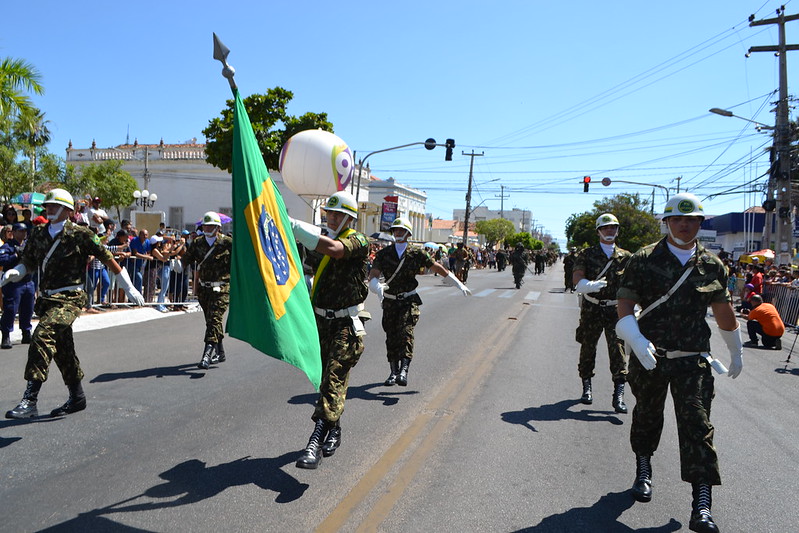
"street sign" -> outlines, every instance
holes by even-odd
[[[611,183],[611,179],[607,177],[604,177],[601,182],[603,186],[609,186]]]
[[[433,150],[436,146],[436,142],[434,138],[428,138],[425,142],[424,144],[425,148],[429,150]]]

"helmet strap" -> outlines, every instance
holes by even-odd
[[[214,238],[219,230],[219,226],[214,226],[213,230],[209,232],[203,230],[203,234],[208,238]]]
[[[694,238],[687,242],[675,236],[672,231],[668,223],[666,223],[666,226],[669,237],[673,240],[673,242],[680,246],[686,246],[696,242],[698,233],[694,237]]]
[[[331,228],[328,224],[328,236],[332,239],[336,239],[337,237],[346,226],[349,221],[351,217],[350,215],[345,215],[338,227],[339,228]]]
[[[607,244],[609,244],[613,243],[616,239],[618,235],[618,229],[613,233],[609,235],[605,235],[601,230],[601,228],[600,228],[596,231],[598,231],[599,235],[601,241]]]
[[[51,215],[48,214],[46,217],[48,221],[52,222],[58,220],[62,213],[64,208],[63,206],[59,206],[58,210],[55,214]]]
[[[404,229],[404,234],[400,237],[395,236],[394,234],[395,242],[400,243],[406,243],[408,239],[410,236],[410,232],[406,229],[402,228]]]

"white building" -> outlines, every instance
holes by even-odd
[[[413,241],[425,241],[429,240],[430,231],[428,218],[425,214],[427,196],[425,192],[395,182],[394,177],[387,180],[372,179],[369,184],[368,199],[371,211],[378,211],[373,214],[367,214],[369,227],[362,229],[367,235],[375,231],[380,231],[379,223],[383,203],[386,202],[385,197],[397,197],[397,208],[396,215],[408,219],[413,229]]]
[[[497,211],[491,210],[484,206],[479,206],[471,209],[469,220],[470,225],[476,222],[484,220],[490,220],[503,218],[512,222],[517,231],[530,233],[532,228],[532,215],[530,211],[514,208],[511,210]],[[459,222],[463,222],[465,218],[465,209],[455,209],[453,212],[453,218]]]

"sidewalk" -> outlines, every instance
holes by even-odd
[[[73,332],[82,332],[154,320],[200,311],[199,304],[189,304],[187,311],[172,311],[164,313],[157,311],[154,306],[137,307],[103,310],[96,313],[83,313],[73,324]],[[21,333],[15,321],[15,329],[11,333],[11,342],[18,345],[21,340]],[[39,320],[33,319],[32,323],[34,330]]]

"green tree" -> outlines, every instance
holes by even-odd
[[[120,208],[130,205],[133,199],[133,193],[138,187],[136,180],[126,171],[121,169],[122,161],[118,160],[113,160],[84,166],[69,181],[67,188],[74,194],[81,195],[98,196],[102,198],[104,207],[116,209],[117,218],[121,218]]]
[[[520,232],[509,235],[505,240],[506,244],[513,248],[519,243],[522,243],[525,249],[536,250],[543,249],[544,243],[537,239],[533,238],[531,234],[527,232]]]
[[[33,189],[34,179],[37,169],[37,159],[39,151],[51,141],[51,133],[49,127],[50,121],[45,118],[45,113],[34,107],[29,107],[22,110],[17,116],[16,122],[14,126],[14,135],[20,140],[22,149],[28,157],[30,164],[30,183],[28,189]]]
[[[14,195],[24,191],[27,181],[26,165],[17,160],[17,151],[13,148],[0,143],[0,182],[0,197],[4,202],[8,202]]]
[[[504,219],[492,219],[490,220],[481,220],[476,222],[475,227],[478,234],[484,235],[486,240],[490,245],[501,241],[514,232],[514,226],[511,221]]]
[[[248,114],[263,157],[268,169],[275,170],[279,168],[279,159],[280,151],[287,140],[296,133],[309,129],[322,129],[333,133],[333,125],[327,119],[327,114],[308,112],[298,118],[287,113],[287,106],[293,97],[293,93],[280,87],[267,90],[267,94],[254,94],[243,99],[243,103]],[[222,110],[221,117],[213,118],[203,132],[207,140],[206,146],[207,162],[223,170],[232,170],[232,150],[234,109],[235,101],[231,99],[226,102],[226,108]]]
[[[623,193],[613,197],[607,198],[594,202],[594,210],[571,215],[566,224],[566,236],[570,247],[575,246],[579,248],[592,245],[598,243],[598,238],[595,226],[596,219],[603,213],[612,213],[619,219],[620,227],[617,243],[620,247],[634,252],[643,246],[650,244],[660,239],[659,222],[648,210],[648,201],[640,199],[640,195]]]
[[[44,93],[44,89],[40,82],[42,77],[36,68],[22,60],[6,57],[0,63],[0,117],[4,118],[13,117],[32,106],[28,93],[40,95]]]

